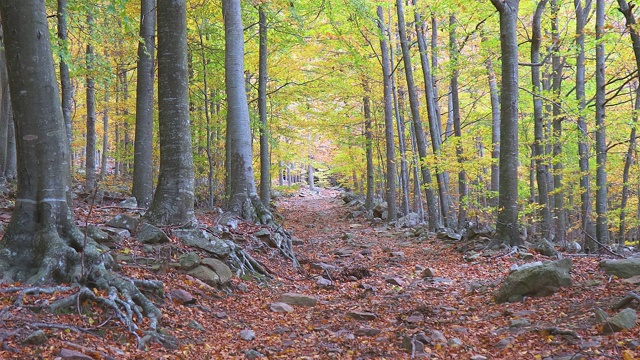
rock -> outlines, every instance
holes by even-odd
[[[609,318],[603,326],[603,333],[608,334],[634,328],[636,325],[637,316],[635,311],[630,308],[625,308],[613,317]]]
[[[275,302],[270,304],[270,309],[275,312],[293,312],[294,308],[288,304],[281,302]]]
[[[100,230],[107,233],[109,237],[109,241],[113,243],[121,242],[122,241],[131,236],[131,234],[128,230],[124,229],[109,227],[101,226]]]
[[[387,212],[387,203],[383,201],[377,201],[372,210],[373,212],[373,216],[374,218],[378,218],[385,219],[384,213]]]
[[[265,355],[254,349],[250,349],[244,351],[246,358],[251,360],[254,359],[262,357],[265,357]]]
[[[404,281],[401,278],[397,277],[386,278],[385,280],[387,283],[398,286],[402,286],[404,285]]]
[[[417,357],[422,356],[424,352],[426,342],[421,341],[417,337],[421,334],[417,334],[412,336],[403,336],[402,346],[406,351]]]
[[[341,248],[343,249],[338,249],[334,251],[333,252],[334,255],[341,257],[348,257],[352,255],[353,253],[353,249],[345,248]]]
[[[424,315],[420,313],[414,313],[407,317],[406,322],[409,323],[419,323],[424,321]]]
[[[123,208],[128,209],[137,209],[138,205],[135,197],[129,197],[119,203],[118,205]]]
[[[228,316],[226,312],[222,311],[215,313],[215,316],[220,319],[226,318]]]
[[[321,263],[312,263],[310,267],[313,269],[318,270],[329,271],[336,271],[339,269],[336,266],[320,262]]]
[[[373,336],[377,335],[381,333],[381,331],[380,329],[370,328],[360,328],[356,330],[355,330],[354,334],[357,336]]]
[[[607,275],[614,275],[620,278],[630,278],[637,275],[640,275],[640,258],[628,258],[626,259],[610,259],[602,260],[599,265],[602,270],[604,270]]]
[[[333,287],[333,282],[330,280],[326,279],[322,277],[319,277],[316,283],[317,283],[318,286],[322,288],[326,288]]]
[[[640,275],[636,275],[629,278],[623,280],[623,282],[631,284],[640,284]]]
[[[400,218],[396,221],[396,227],[401,228],[403,227],[408,228],[413,228],[421,224],[421,220],[419,215],[416,213],[412,212]]]
[[[513,340],[513,338],[511,337],[507,337],[502,339],[495,345],[496,348],[503,349],[510,345]]]
[[[157,227],[147,223],[143,223],[140,228],[137,234],[137,240],[142,243],[147,244],[156,244],[169,242],[169,238],[162,230]]]
[[[346,314],[346,316],[354,319],[355,320],[374,320],[378,317],[376,315],[370,312],[355,311],[351,311]]]
[[[341,197],[345,204],[347,204],[351,202],[360,198],[360,196],[355,193],[351,191],[347,191],[349,192],[343,192],[341,196]]]
[[[568,257],[557,261],[545,263],[541,265],[530,267],[516,271],[507,276],[503,282],[495,297],[497,303],[520,301],[524,296],[547,296],[555,292],[561,287],[571,286],[570,270],[573,262]]]
[[[596,324],[604,324],[607,320],[609,316],[608,315],[604,310],[598,307],[598,308],[595,309],[595,318]]]
[[[474,355],[470,357],[470,360],[487,360],[487,357],[482,355]]]
[[[210,268],[215,271],[219,278],[220,284],[224,285],[228,283],[232,277],[232,273],[229,267],[223,262],[217,259],[210,258],[202,259],[201,264],[206,266]]]
[[[421,278],[431,278],[435,276],[436,272],[433,268],[427,268],[423,270],[421,274]]]
[[[240,338],[246,341],[250,341],[254,339],[255,339],[255,335],[254,331],[247,329],[245,329],[240,331]]]
[[[510,267],[510,273],[521,270],[525,270],[525,269],[543,265],[543,262],[539,261],[535,261],[537,262],[527,263],[520,265],[515,264]]]
[[[239,291],[246,292],[248,291],[248,286],[244,283],[239,283],[238,285],[237,283],[237,288]]]
[[[220,279],[216,272],[207,266],[200,265],[195,268],[189,271],[188,275],[194,276],[193,277],[202,281],[208,285],[212,286],[216,286],[220,283]]]
[[[463,345],[462,341],[458,338],[455,338],[448,340],[447,345],[451,347],[460,347]]]
[[[297,306],[307,306],[312,307],[316,305],[317,301],[315,297],[301,294],[291,293],[285,293],[280,296],[279,301],[290,305]]]
[[[139,220],[128,215],[124,214],[118,214],[113,218],[107,221],[106,225],[117,228],[127,229],[130,233],[135,233],[136,230],[140,222]]]
[[[190,270],[199,265],[201,261],[200,258],[199,254],[195,252],[191,252],[180,255],[178,259],[179,262],[181,267],[185,270]]]
[[[447,339],[441,331],[437,330],[432,330],[430,334],[431,340],[434,344],[445,344],[447,343]]]
[[[531,324],[529,320],[524,318],[520,318],[518,319],[514,319],[510,320],[509,324],[509,328],[519,328],[523,327],[528,326]]]
[[[231,242],[227,242],[213,235],[206,231],[198,229],[178,229],[173,230],[172,234],[177,237],[180,242],[187,246],[194,247],[205,251],[215,256],[216,258],[223,259],[227,257],[235,245]]]
[[[87,236],[88,236],[93,239],[97,242],[103,244],[113,243],[113,240],[109,235],[107,232],[101,230],[101,229],[94,225],[89,225],[87,228]]]
[[[268,230],[264,228],[263,228],[252,234],[255,236],[259,238],[262,237],[269,237],[271,236],[271,232]]]
[[[545,239],[541,239],[541,240],[535,243],[533,247],[534,250],[542,255],[550,257],[553,257],[557,256],[557,252],[554,247],[553,243]]]
[[[67,349],[61,349],[59,355],[61,359],[72,360],[93,360],[93,358],[92,357],[78,351]]]
[[[45,343],[48,339],[48,338],[44,331],[40,330],[38,330],[33,332],[25,338],[24,343],[34,345],[41,345]]]
[[[167,294],[167,297],[173,301],[181,305],[183,305],[192,304],[196,302],[195,298],[192,295],[192,294],[184,290],[180,289],[172,289],[174,290],[170,290]]]
[[[530,253],[526,252],[522,252],[518,254],[522,259],[526,261],[535,259],[534,258],[534,255]]]
[[[206,329],[200,324],[196,321],[191,319],[187,325],[189,328],[201,331],[206,331]]]

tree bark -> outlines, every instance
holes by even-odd
[[[270,160],[269,137],[267,114],[267,85],[268,75],[267,60],[268,56],[267,29],[267,20],[264,5],[260,5],[258,10],[259,12],[259,76],[258,99],[258,106],[260,122],[260,197],[262,202],[265,207],[269,207],[271,198],[270,194],[271,188],[271,179]],[[312,165],[309,163],[310,171],[310,178],[312,174]]]
[[[363,112],[365,128],[365,150],[367,167],[366,170],[366,187],[365,208],[367,211],[373,208],[375,180],[374,175],[373,152],[373,142],[372,121],[371,114],[370,91],[369,85],[366,76],[363,76],[362,84],[364,92],[363,103]]]
[[[491,169],[491,177],[490,188],[491,194],[489,202],[493,207],[497,207],[498,203],[498,199],[497,195],[499,191],[500,175],[499,177],[500,141],[500,121],[501,117],[500,108],[500,95],[494,70],[491,59],[489,57],[486,61],[486,65],[488,76],[490,92],[492,121],[492,147],[491,156],[492,160]]]
[[[604,35],[604,19],[605,15],[604,0],[596,0],[596,99],[595,103],[596,113],[596,160],[597,164],[596,175],[596,213],[597,217],[596,226],[596,237],[599,243],[604,245],[609,243],[609,232],[607,218],[607,178],[606,174],[607,152],[605,120],[605,107],[606,103],[605,86],[605,53],[603,37]]]
[[[546,160],[545,139],[544,126],[545,128],[545,120],[543,114],[543,101],[540,96],[542,89],[539,66],[531,66],[534,119],[534,154],[536,174],[536,179],[538,194],[537,201],[540,208],[539,211],[540,234],[542,238],[550,240],[551,230],[551,216],[549,200],[549,173],[548,164]],[[531,55],[530,59],[532,64],[536,64],[540,62],[540,45],[542,37],[541,22],[541,17],[548,0],[540,0],[535,10],[532,22]]]
[[[86,69],[87,73],[86,78],[86,121],[85,174],[85,189],[92,191],[97,186],[96,167],[96,142],[95,121],[96,117],[95,112],[95,83],[93,75],[94,69],[94,57],[95,57],[92,38],[93,34],[94,22],[93,15],[87,15],[88,41],[86,45]]]
[[[102,155],[100,176],[100,180],[104,180],[107,174],[108,168],[108,146],[109,112],[109,92],[105,89],[105,107],[103,111],[103,124]]]
[[[67,136],[68,141],[70,146],[72,142],[72,134],[71,113],[73,101],[73,88],[71,84],[70,77],[69,68],[65,60],[61,58],[60,61],[59,66],[61,89],[61,103]],[[58,0],[57,5],[58,8],[57,13],[58,31],[57,33],[59,44],[66,55],[68,51],[67,8],[67,0]]]
[[[155,65],[154,64],[155,42],[156,12],[156,0],[141,0],[140,27],[139,31],[140,41],[138,45],[136,98],[136,120],[134,144],[134,161],[132,194],[136,199],[139,207],[145,208],[150,205],[153,195],[153,133]]]
[[[518,211],[518,93],[518,53],[517,28],[519,0],[491,0],[500,15],[501,51],[502,55],[501,108],[501,131],[500,144],[501,148],[499,165],[500,169],[500,178],[498,208],[498,215],[496,227],[496,241],[506,243],[512,246],[524,244],[519,234]]]
[[[387,218],[387,222],[395,221],[397,216],[396,201],[396,174],[394,136],[393,121],[392,90],[391,77],[391,68],[388,44],[386,38],[386,26],[384,20],[384,16],[382,6],[377,6],[378,23],[381,34],[380,40],[382,69],[383,71],[384,97],[385,138],[386,148],[386,162],[387,166],[386,173],[386,184]]]
[[[151,204],[145,218],[152,223],[160,225],[191,225],[195,224],[194,209],[194,171],[189,113],[186,14],[186,0],[159,0],[157,8],[158,34],[158,95],[160,146],[160,164],[158,184]]]

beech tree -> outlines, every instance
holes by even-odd
[[[157,12],[158,30],[158,96],[160,151],[160,164],[158,184],[151,204],[145,218],[152,223],[163,225],[190,225],[195,222],[194,211],[194,173],[189,110],[187,43],[186,10],[186,0],[158,0]]]

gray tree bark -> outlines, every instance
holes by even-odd
[[[6,173],[9,151],[9,126],[13,121],[13,116],[11,106],[11,100],[9,92],[9,81],[7,71],[7,66],[3,42],[0,42],[0,123],[0,184],[4,184],[7,179]]]
[[[609,233],[607,217],[607,193],[608,188],[606,172],[607,154],[605,119],[606,92],[605,85],[605,56],[604,41],[602,41],[604,34],[604,19],[605,15],[604,0],[596,0],[596,99],[595,103],[596,113],[596,160],[597,164],[596,173],[596,237],[600,245],[609,244]]]
[[[497,81],[490,57],[486,62],[490,92],[492,123],[492,145],[491,156],[492,160],[490,176],[491,177],[490,188],[491,194],[489,202],[492,206],[497,207],[498,203],[498,197],[500,178],[499,174],[500,144],[500,121],[501,117],[500,108],[500,94],[498,88]]]
[[[96,118],[95,111],[95,82],[93,77],[95,56],[92,42],[94,24],[93,15],[87,15],[88,41],[86,45],[86,69],[87,73],[86,78],[86,136],[85,159],[85,189],[92,191],[97,186],[96,165],[96,139],[95,122]]]
[[[551,230],[551,216],[549,200],[549,173],[548,164],[546,159],[545,140],[545,132],[544,134],[545,121],[543,113],[543,101],[540,96],[542,92],[542,86],[540,74],[540,67],[535,65],[531,67],[532,86],[534,113],[534,154],[536,174],[536,180],[538,193],[537,200],[540,207],[539,212],[540,234],[542,238],[550,240]],[[536,64],[540,62],[540,45],[542,37],[541,23],[541,19],[547,0],[539,1],[533,16],[532,25],[531,52],[530,60],[532,64]]]
[[[100,176],[100,180],[104,180],[107,174],[108,164],[108,145],[109,113],[109,94],[108,90],[105,90],[105,107],[103,110],[103,128],[102,151],[102,155]]]
[[[159,0],[157,8],[158,34],[158,94],[160,149],[160,164],[158,184],[151,204],[145,218],[152,223],[162,225],[191,225],[195,223],[194,210],[194,171],[189,113],[187,53],[186,0]]]
[[[512,246],[524,244],[519,234],[518,211],[518,93],[518,53],[517,28],[519,0],[491,0],[500,15],[500,31],[502,60],[501,103],[501,116],[500,159],[499,163],[500,169],[500,178],[498,208],[498,215],[496,227],[496,242],[506,243]]]
[[[134,144],[134,161],[132,194],[136,199],[139,207],[145,208],[150,205],[153,195],[153,131],[155,63],[154,65],[155,43],[156,11],[156,0],[141,0],[140,26],[139,35],[141,40],[138,44],[136,99],[136,120]]]
[[[260,197],[262,202],[265,207],[269,207],[271,199],[270,193],[271,189],[270,149],[269,148],[269,136],[267,114],[267,79],[268,74],[267,61],[268,56],[267,35],[267,20],[264,5],[260,5],[258,9],[259,13],[259,75],[258,98],[258,106],[260,122]],[[309,163],[310,171],[310,179],[312,175],[312,165]]]
[[[71,84],[68,64],[62,58],[59,62],[61,90],[61,103],[68,141],[70,146],[72,139],[72,132],[71,115],[73,100],[73,88]],[[57,33],[59,44],[64,51],[68,52],[67,8],[67,0],[58,0],[57,5],[58,8],[57,13],[57,28]]]
[[[363,76],[362,84],[364,92],[363,103],[363,112],[365,128],[365,153],[367,166],[366,171],[366,186],[365,209],[370,211],[373,207],[375,180],[374,175],[373,152],[373,142],[372,121],[371,114],[370,91],[369,85],[366,76]]]

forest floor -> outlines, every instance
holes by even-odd
[[[84,353],[87,359],[203,359],[264,357],[290,359],[407,359],[417,354],[414,340],[421,331],[427,335],[422,357],[437,359],[558,359],[632,359],[639,356],[640,328],[605,336],[595,321],[594,310],[598,306],[613,315],[610,306],[638,286],[609,276],[598,270],[599,257],[575,256],[572,271],[573,285],[545,298],[526,298],[525,302],[496,304],[492,297],[512,264],[525,262],[505,252],[467,262],[456,249],[460,244],[435,237],[420,240],[407,229],[386,228],[383,224],[374,225],[363,219],[346,219],[348,211],[338,191],[323,189],[316,194],[305,191],[279,200],[277,213],[282,217],[281,224],[302,242],[294,247],[303,268],[297,270],[277,252],[251,236],[260,227],[243,223],[238,229],[236,240],[275,275],[273,279],[233,278],[228,289],[216,289],[194,281],[183,272],[167,266],[151,269],[139,244],[129,238],[116,251],[137,255],[140,261],[123,266],[123,272],[130,277],[163,280],[166,293],[180,288],[195,297],[194,304],[186,305],[156,296],[151,298],[162,311],[161,330],[178,339],[176,348],[168,349],[157,343],[151,343],[143,350],[138,350],[136,338],[105,310],[92,303],[78,304],[77,310],[66,314],[35,313],[30,305],[45,304],[66,295],[62,293],[28,295],[21,306],[15,306],[16,293],[0,293],[0,359],[26,359],[83,358],[76,353]],[[312,296],[318,300],[315,306],[295,306],[293,312],[275,312],[270,307],[284,293],[290,292]],[[99,224],[119,212],[112,206],[97,206],[90,221]],[[48,340],[40,345],[25,345],[24,338],[38,329],[44,330]],[[184,247],[172,241],[171,252],[155,257],[175,260]],[[422,268],[433,268],[436,277],[422,279]],[[243,330],[252,330],[256,338],[244,341],[240,335]],[[214,214],[201,213],[202,223],[213,222]],[[0,211],[0,221],[7,223],[11,211]],[[77,211],[78,219],[84,219],[88,210],[84,207]],[[331,281],[332,285],[318,285],[320,276]],[[318,269],[319,262],[329,265],[327,270]],[[372,319],[357,321],[358,314]],[[16,284],[0,285],[1,291]],[[536,253],[535,260],[548,260]],[[68,357],[74,350],[77,357]]]

